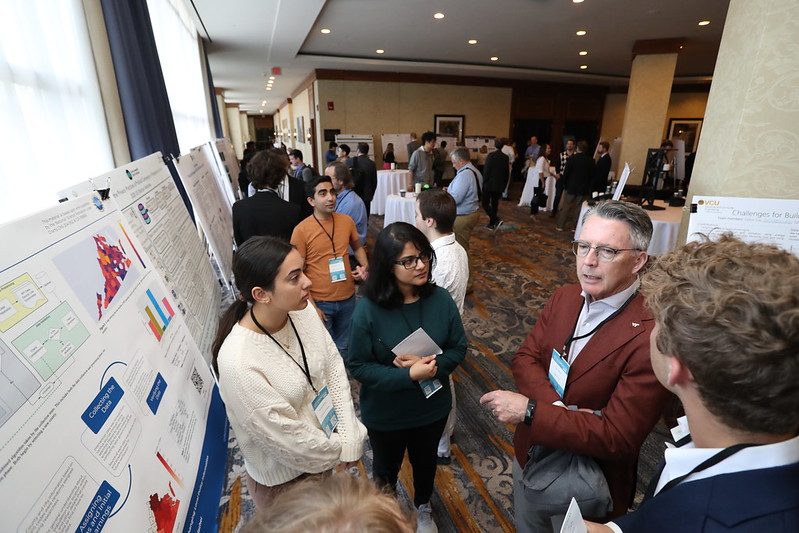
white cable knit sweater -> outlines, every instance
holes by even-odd
[[[306,473],[318,473],[332,469],[340,461],[355,461],[361,457],[367,430],[355,415],[348,379],[342,359],[331,338],[313,307],[309,305],[303,310],[290,313],[304,347],[313,383],[318,392],[326,384],[339,421],[336,431],[328,439],[322,429],[311,406],[315,394],[301,369],[265,334],[257,333],[236,324],[223,343],[218,356],[220,392],[226,406],[227,414],[243,455],[247,472],[256,481],[267,486],[279,485]],[[273,337],[284,346],[295,360],[302,366],[302,352],[289,322]]]

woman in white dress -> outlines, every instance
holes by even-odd
[[[519,204],[519,206],[530,206],[531,210],[531,214],[536,214],[538,210],[537,204],[532,204],[537,192],[539,194],[548,177],[552,176],[550,169],[549,157],[552,152],[551,144],[545,143],[542,147],[540,154],[534,165],[528,159],[525,184]]]

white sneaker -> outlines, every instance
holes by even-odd
[[[431,504],[427,503],[419,506],[417,509],[417,533],[437,533],[438,529],[432,517],[432,511]]]

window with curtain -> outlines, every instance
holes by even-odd
[[[82,2],[78,0],[45,1],[27,0],[2,0],[0,4],[0,224],[57,204],[57,192],[113,168],[113,159]]]
[[[196,30],[182,0],[147,0],[154,35],[181,152],[186,153],[193,147],[208,141],[213,137],[208,116],[200,53]]]

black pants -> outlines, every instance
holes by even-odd
[[[490,218],[489,224],[493,226],[499,221],[498,213],[499,201],[503,191],[493,192],[495,191],[483,191],[483,206]]]
[[[558,212],[558,208],[563,191],[563,185],[562,187],[560,178],[556,183],[556,193],[553,202],[553,209],[551,215],[552,217]]]
[[[414,497],[414,506],[418,506],[430,502],[433,490],[437,464],[437,447],[448,418],[444,417],[440,420],[424,426],[392,431],[380,431],[368,428],[369,441],[373,451],[373,478],[380,488],[387,486],[395,490],[399,471],[403,461],[406,448],[413,471]]]

